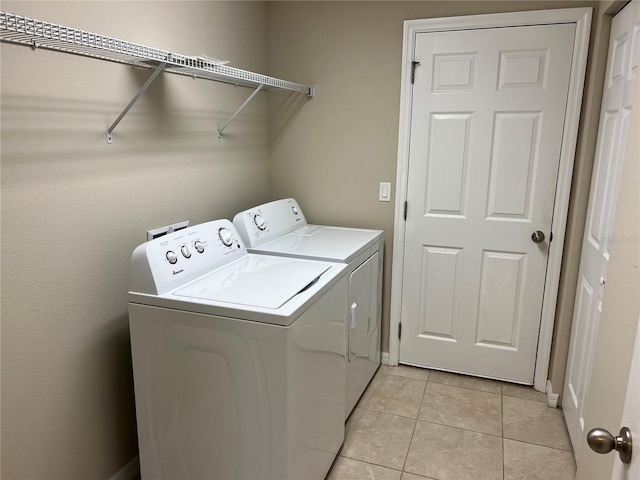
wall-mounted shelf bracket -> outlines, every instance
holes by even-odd
[[[160,63],[156,68],[148,79],[137,94],[133,98],[118,117],[112,124],[108,129],[106,133],[107,143],[110,144],[112,143],[112,132],[124,117],[137,101],[153,82],[157,77],[163,70],[168,63]]]
[[[246,106],[265,86],[264,84],[260,84],[245,101],[236,111],[222,127],[217,132],[218,136],[218,140],[221,140],[223,132],[227,127]],[[316,85],[312,84],[307,86],[307,96],[311,98],[315,95],[315,89]]]
[[[260,84],[245,101],[236,111],[229,119],[218,131],[218,140],[221,140],[222,134],[225,129],[257,94],[264,88],[264,84]]]

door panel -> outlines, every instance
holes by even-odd
[[[350,312],[350,318],[348,334],[348,361],[352,361],[359,355],[368,356],[367,340],[376,325],[377,303],[377,288],[379,255],[377,251],[351,273],[349,284],[350,294],[349,298]]]
[[[640,289],[640,276],[637,268],[640,263],[640,251],[638,243],[640,236],[640,202],[638,186],[640,182],[640,139],[637,134],[640,130],[640,82],[636,81],[630,128],[626,141],[623,167],[612,234],[614,241],[610,242],[611,252],[601,316],[595,346],[590,353],[588,392],[585,401],[584,428],[577,452],[577,467],[576,478],[587,478],[629,480],[640,478],[640,456],[638,446],[640,434],[640,304],[638,293]],[[586,443],[586,432],[595,427],[604,428],[616,436],[623,425],[630,428],[634,444],[630,464],[623,464],[615,451],[604,455],[593,452]],[[633,32],[640,32],[640,2],[631,2],[622,12],[631,6],[636,8]],[[572,336],[578,332],[572,331]]]
[[[482,274],[480,288],[480,305],[478,315],[478,324],[476,344],[480,346],[513,349],[517,349],[517,342],[520,312],[518,311],[519,299],[522,293],[520,287],[523,283],[524,259],[524,254],[518,254],[483,251]]]
[[[430,146],[428,170],[426,178],[427,182],[425,186],[426,196],[425,215],[431,215],[464,216],[463,206],[465,205],[466,179],[466,172],[468,157],[468,149],[470,114],[460,113],[458,114],[432,114],[429,142]]]
[[[413,90],[407,197],[408,204],[401,317],[403,331],[400,348],[400,362],[532,384],[549,242],[532,243],[531,232],[541,230],[549,238],[560,153],[575,30],[575,24],[564,24],[416,34],[414,59],[418,62]]]
[[[346,390],[345,419],[349,416],[380,364],[380,332],[382,265],[381,259],[383,254],[382,247],[362,263],[351,273],[349,281],[349,321],[347,339],[348,363],[346,371]]]
[[[632,98],[637,70],[640,23],[640,4],[631,2],[612,19],[610,40],[600,121],[581,259],[563,397],[563,408],[568,429],[576,453],[584,435],[587,393],[589,389],[596,340],[599,330],[599,322],[607,280],[611,243],[614,238],[613,228],[632,104]]]
[[[534,174],[533,167],[538,163],[539,125],[540,112],[497,112],[495,117],[493,145],[491,161],[491,168],[487,217],[491,219],[507,219],[512,220],[516,218],[527,221],[531,221],[531,212]]]
[[[422,271],[424,276],[422,280],[424,294],[420,306],[420,314],[421,324],[419,328],[420,334],[424,336],[455,341],[457,334],[457,324],[459,301],[458,295],[461,264],[461,249],[443,248],[425,246],[423,250],[422,265]]]

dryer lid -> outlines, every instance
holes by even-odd
[[[175,291],[173,295],[199,300],[228,303],[249,307],[256,307],[272,309],[278,309],[299,293],[308,289],[319,279],[321,275],[332,267],[328,263],[303,261],[297,259],[254,255],[246,255],[243,259],[232,263],[186,286]]]
[[[315,258],[329,261],[350,262],[359,253],[381,239],[382,231],[378,230],[312,225],[306,225],[298,229],[257,247],[256,251],[274,254],[297,256],[301,258]]]

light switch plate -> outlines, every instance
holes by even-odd
[[[380,182],[379,189],[379,201],[390,202],[391,198],[391,183],[389,182]]]

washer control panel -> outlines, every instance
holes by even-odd
[[[234,218],[233,222],[243,240],[248,248],[256,247],[260,245],[306,225],[306,220],[296,200],[292,198],[288,198],[264,204],[239,213]]]
[[[129,289],[133,292],[161,294],[246,255],[247,251],[240,236],[231,222],[227,220],[216,220],[183,229],[149,241],[136,248],[132,256],[131,285]]]

